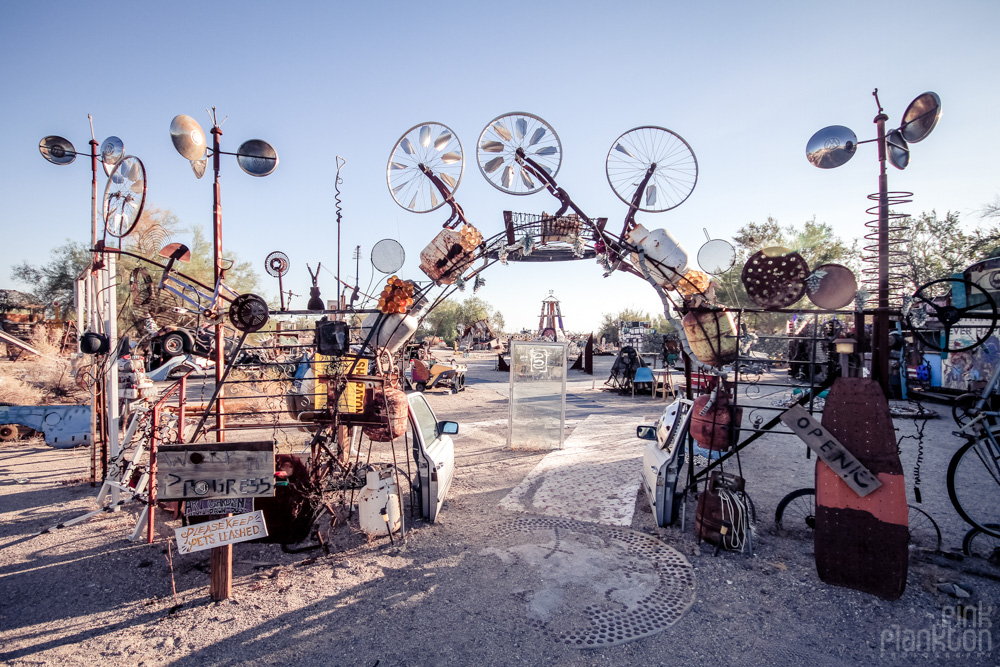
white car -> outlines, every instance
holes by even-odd
[[[439,421],[422,393],[414,392],[408,394],[410,428],[413,436],[413,455],[417,465],[417,473],[416,486],[418,486],[422,517],[433,523],[440,512],[453,479],[455,468],[454,444],[450,436],[458,433],[459,423],[452,421]]]

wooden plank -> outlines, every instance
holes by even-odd
[[[880,487],[882,482],[874,475],[831,434],[800,405],[795,405],[780,416],[780,420],[787,426],[815,452],[820,460],[824,461],[854,492],[863,497]]]
[[[186,500],[190,499],[270,497],[274,495],[274,442],[222,442],[161,447],[158,452],[156,478],[159,500]]]
[[[262,510],[249,513],[220,518],[215,520],[176,528],[175,535],[179,553],[183,554],[222,547],[231,544],[267,537],[267,530]]]

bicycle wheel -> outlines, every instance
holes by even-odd
[[[963,540],[963,553],[967,556],[975,556],[983,558],[994,564],[1000,563],[1000,538],[984,532],[978,528],[973,528],[968,531]],[[992,528],[1000,530],[1000,524],[992,524]]]
[[[1000,458],[997,444],[988,438],[977,440],[970,440],[955,453],[950,462],[947,473],[947,484],[950,498],[956,510],[967,523],[993,536],[1000,537],[1000,531],[997,527],[1000,521]]]
[[[811,536],[812,532],[815,527],[815,488],[802,488],[788,494],[778,503],[775,513],[775,526],[777,530],[782,531],[794,536],[801,537]]]
[[[954,420],[959,427],[964,427],[972,418],[971,412],[975,405],[978,395],[974,393],[967,393],[959,395],[955,398],[952,406],[952,415]]]
[[[940,529],[932,517],[925,511],[914,505],[908,504],[909,546],[936,551],[940,551],[942,540]]]

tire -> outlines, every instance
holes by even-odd
[[[970,411],[974,406],[979,395],[972,393],[965,393],[955,398],[952,407],[952,415],[954,420],[959,427],[964,427],[971,419]]]
[[[908,509],[909,546],[939,552],[942,544],[942,537],[940,529],[932,517],[926,512],[913,504],[909,504]]]
[[[811,536],[815,526],[815,488],[802,488],[788,494],[778,503],[775,513],[775,526],[777,530],[801,537]]]
[[[166,358],[177,356],[184,353],[187,346],[184,337],[177,332],[168,334],[162,339],[161,344],[164,356]]]
[[[969,441],[957,450],[950,461],[947,473],[947,483],[949,496],[957,512],[970,525],[996,537],[1000,537],[1000,531],[997,527],[1000,523],[1000,474],[997,469],[998,464],[997,457],[1000,452],[996,452],[993,444],[988,438]]]
[[[416,383],[415,387],[417,391],[423,393],[426,389],[426,383],[421,382],[417,382],[419,383]]]
[[[984,532],[977,528],[972,528],[966,534],[963,540],[963,553],[967,556],[975,556],[983,558],[994,564],[1000,563],[1000,538]],[[993,524],[993,528],[1000,530],[1000,525]]]
[[[19,430],[17,426],[12,424],[0,425],[0,442],[7,442],[17,440],[19,436]]]

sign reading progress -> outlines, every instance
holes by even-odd
[[[184,554],[268,536],[262,510],[249,513],[217,519],[212,521],[176,528],[175,533],[179,552]]]
[[[212,498],[235,498],[268,497],[274,495],[274,442],[235,442],[207,443],[161,447],[157,456],[157,496],[159,500],[186,500]]]
[[[882,482],[873,474],[800,405],[796,405],[781,415],[780,420],[799,437],[853,490],[860,496],[865,496],[881,486]]]

